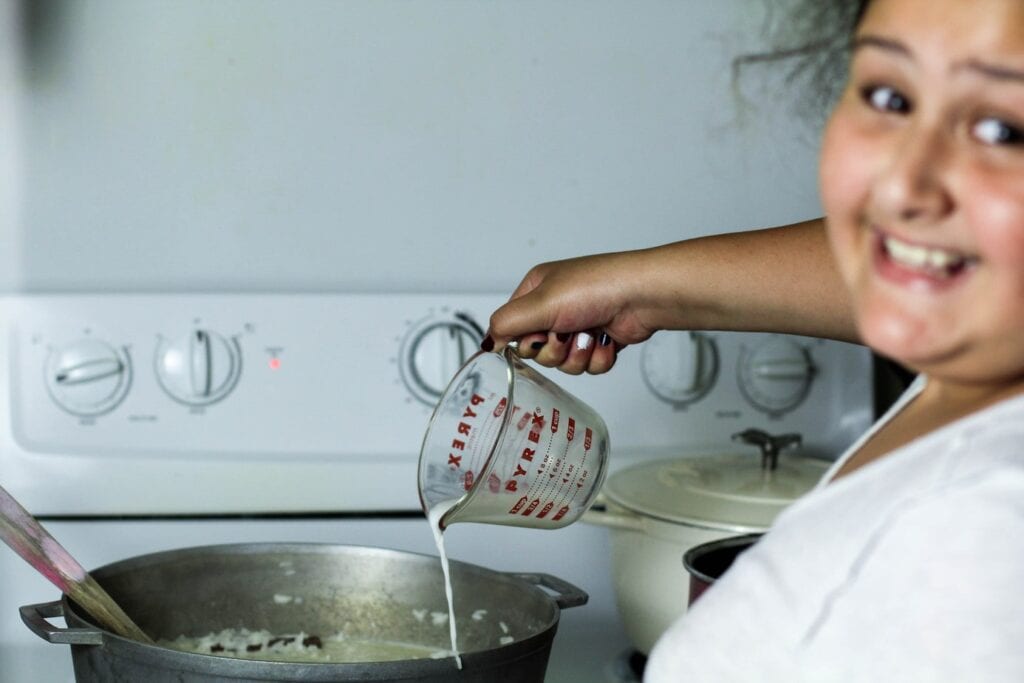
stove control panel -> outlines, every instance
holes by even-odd
[[[0,296],[0,481],[38,514],[201,514],[418,509],[416,469],[420,445],[434,404],[464,360],[477,351],[488,317],[506,295],[250,295],[108,295]],[[660,332],[644,345],[622,349],[614,370],[602,376],[574,376],[538,368],[603,415],[611,435],[613,469],[650,457],[737,449],[730,435],[747,428],[803,434],[805,452],[834,457],[871,422],[870,355],[861,347],[812,339],[763,334]]]

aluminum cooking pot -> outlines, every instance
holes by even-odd
[[[91,574],[154,640],[172,640],[182,635],[198,637],[228,629],[266,630],[278,634],[305,632],[325,640],[340,633],[345,637],[414,643],[448,651],[448,627],[422,618],[424,612],[448,612],[438,557],[370,547],[314,544],[245,544],[190,548],[140,556],[101,567]],[[295,681],[542,682],[561,609],[584,604],[588,595],[564,581],[545,574],[502,573],[453,560],[451,570],[463,670],[458,670],[452,658],[343,663],[259,661],[188,652],[128,640],[96,626],[67,595],[57,602],[21,607],[21,616],[31,630],[50,643],[70,644],[76,679],[81,683]],[[45,620],[64,615],[69,628],[58,628]]]

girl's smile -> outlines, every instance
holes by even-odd
[[[822,147],[821,188],[833,252],[852,296],[860,334],[876,350],[930,376],[938,385],[986,387],[1002,392],[1024,388],[1024,4],[1018,0],[873,0],[855,35],[849,83],[828,124]]]
[[[977,258],[965,254],[957,250],[905,241],[897,237],[883,232],[877,228],[873,228],[876,246],[875,251],[875,266],[880,277],[901,285],[927,287],[935,289],[955,286],[959,280],[965,279],[969,275],[970,269],[977,262]]]

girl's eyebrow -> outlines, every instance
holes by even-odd
[[[1024,83],[1024,69],[1015,68],[996,64],[972,58],[955,63],[952,68],[953,73],[965,71],[996,80]],[[866,47],[873,47],[901,57],[913,60],[914,56],[909,48],[897,40],[869,34],[855,36],[851,44],[851,48],[853,52]]]
[[[969,59],[954,66],[954,70],[965,70],[1000,81],[1009,81],[1019,83],[1024,83],[1024,71],[1014,68],[989,63],[974,59]]]
[[[854,37],[851,44],[851,50],[854,51],[867,47],[874,47],[908,58],[912,56],[910,50],[904,45],[897,40],[869,34],[862,34]]]

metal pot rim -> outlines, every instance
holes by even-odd
[[[689,549],[682,555],[682,562],[685,569],[694,577],[708,584],[714,583],[719,577],[712,577],[701,571],[694,566],[695,561],[709,552],[741,546],[751,546],[762,537],[763,533],[755,533],[739,536],[732,536],[700,544]]]
[[[69,627],[81,634],[92,635],[98,643],[83,647],[106,647],[116,651],[118,656],[161,660],[171,669],[206,674],[231,673],[272,680],[333,680],[343,672],[348,680],[361,670],[375,671],[384,663],[395,677],[413,677],[448,671],[453,665],[450,658],[397,660],[385,662],[285,662],[242,659],[202,653],[192,653],[126,639],[94,624],[68,596],[62,595],[60,602]],[[466,667],[472,667],[476,660],[493,667],[495,652],[500,652],[502,661],[510,662],[529,656],[538,650],[548,648],[559,623],[560,610],[587,602],[587,593],[564,581],[546,574],[505,573],[468,563],[452,560],[452,569],[486,576],[490,580],[519,584],[523,590],[535,591],[552,605],[552,619],[533,634],[498,648],[460,653]],[[220,554],[244,555],[273,553],[316,554],[355,553],[363,555],[409,558],[424,562],[436,562],[436,556],[372,546],[319,543],[241,543],[188,547],[135,556],[104,565],[91,572],[101,576],[105,572],[127,572],[165,563],[172,559]],[[562,592],[555,595],[540,586]]]

